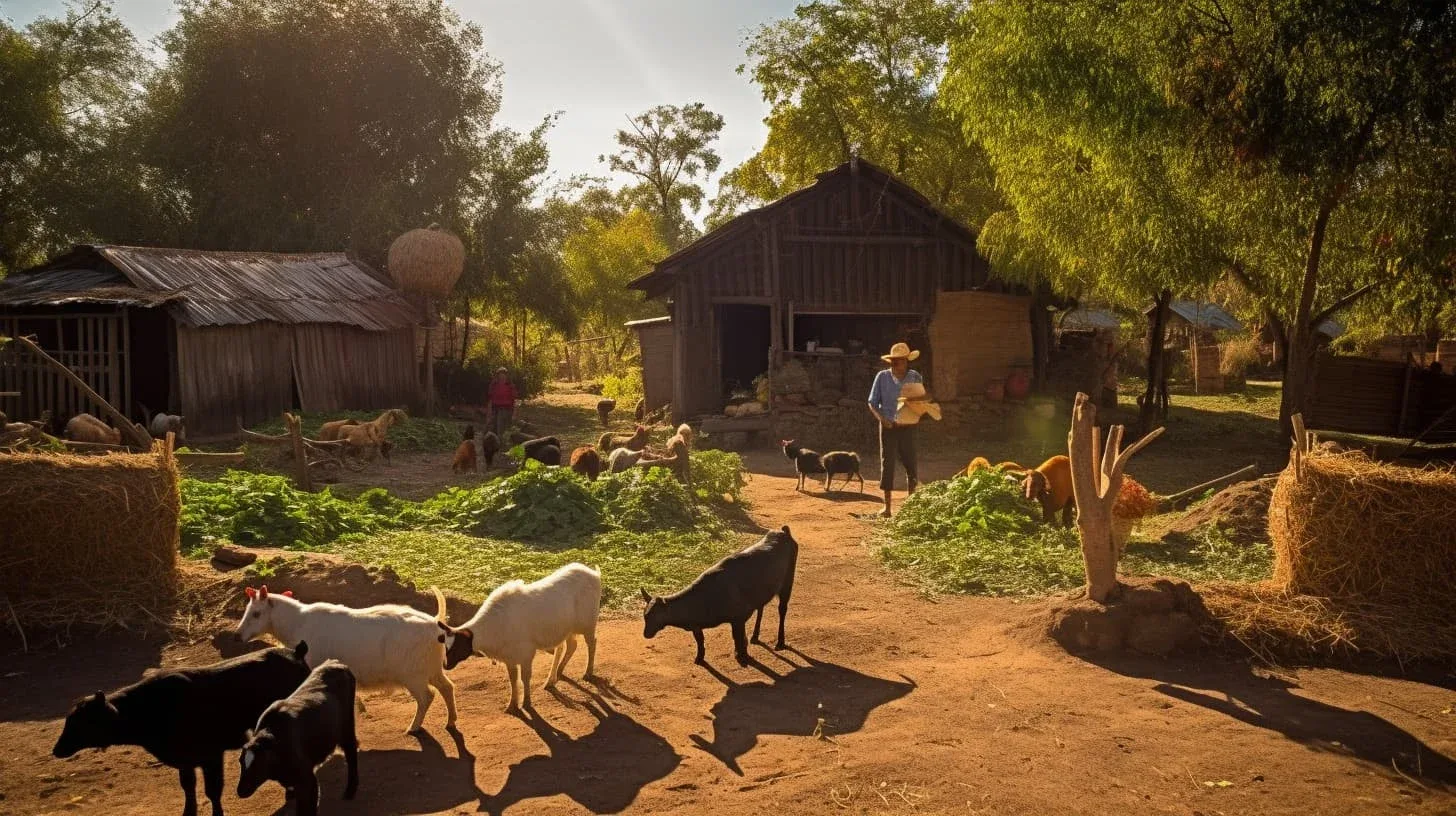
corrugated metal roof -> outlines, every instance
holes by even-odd
[[[1241,322],[1216,304],[1191,301],[1173,301],[1169,307],[1171,311],[1200,330],[1223,331],[1244,331],[1245,327]],[[1144,314],[1150,313],[1154,307],[1150,306],[1144,310]]]
[[[0,285],[0,303],[22,303],[7,296],[11,290],[45,291],[55,280],[74,280],[82,271],[112,274],[106,285],[119,289],[109,303],[165,303],[177,322],[190,326],[238,325],[266,321],[292,324],[311,323],[337,323],[372,330],[390,330],[416,325],[420,318],[412,304],[365,265],[340,252],[292,254],[249,252],[220,252],[85,244],[43,266],[17,273]],[[62,303],[55,299],[29,302]]]
[[[1121,325],[1116,315],[1104,310],[1083,308],[1079,308],[1069,312],[1062,318],[1061,327],[1065,329],[1078,330],[1119,329]]]
[[[101,303],[150,307],[161,305],[181,295],[149,292],[134,287],[117,269],[59,269],[44,275],[17,274],[0,281],[0,304],[23,306]]]

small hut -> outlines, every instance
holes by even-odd
[[[420,391],[413,350],[419,313],[383,275],[341,252],[292,254],[81,245],[39,266],[18,272],[0,282],[0,334],[35,336],[37,343],[121,411],[140,421],[142,408],[183,414],[194,437],[231,432],[239,420],[252,425],[287,410],[326,411],[415,404]],[[0,350],[0,391],[20,392],[4,408],[16,418],[33,418],[48,408],[59,425],[76,413],[97,411],[78,389],[13,345]]]
[[[1175,300],[1169,306],[1169,318],[1165,348],[1186,348],[1191,378],[1196,393],[1220,393],[1224,389],[1218,333],[1223,332],[1239,333],[1246,331],[1244,324],[1216,304]],[[1150,315],[1155,306],[1149,306],[1144,311],[1144,315]]]

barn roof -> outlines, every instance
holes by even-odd
[[[915,189],[884,169],[862,159],[856,158],[817,175],[815,183],[793,192],[773,202],[741,214],[658,262],[652,271],[628,283],[628,288],[644,291],[649,298],[663,295],[671,288],[672,277],[680,266],[752,229],[766,217],[820,191],[821,187],[844,176],[857,174],[882,186],[886,193],[898,196],[914,207],[918,207],[957,238],[971,246],[975,246],[976,234],[953,218],[943,213]]]
[[[347,324],[368,330],[392,330],[416,325],[420,318],[415,308],[375,270],[341,252],[305,253],[224,252],[103,245],[80,245],[45,264],[15,273],[0,283],[0,305],[58,305],[70,303],[106,303],[116,305],[165,306],[180,324],[196,327],[246,324],[255,322]]]
[[[1105,329],[1118,330],[1121,325],[1116,315],[1106,310],[1090,308],[1079,308],[1069,312],[1063,317],[1060,325],[1062,329],[1077,330],[1096,330]]]

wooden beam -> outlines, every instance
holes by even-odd
[[[146,430],[132,422],[107,401],[98,394],[82,379],[64,365],[58,362],[27,337],[18,336],[12,339],[20,343],[62,375],[100,407],[117,425],[123,436],[132,447],[145,451],[150,450],[153,440]]]
[[[1170,510],[1181,509],[1196,500],[1209,490],[1220,489],[1229,485],[1257,478],[1259,474],[1256,464],[1250,464],[1242,469],[1195,486],[1175,494],[1160,499],[1158,503],[1158,512],[1166,512]]]
[[[918,247],[929,246],[938,242],[935,238],[928,236],[900,235],[886,234],[879,235],[820,234],[791,233],[782,237],[784,241],[796,243],[831,244],[858,246],[889,245],[908,245]]]

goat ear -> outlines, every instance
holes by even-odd
[[[101,703],[105,702],[105,694],[102,690],[98,690],[92,695],[92,700],[95,702]]]
[[[449,626],[443,621],[437,620],[438,628],[447,633],[451,631]]]
[[[651,603],[653,597],[643,588],[639,588],[640,593],[643,601],[647,603]]]
[[[258,591],[259,597],[266,599],[269,595],[269,591],[266,585],[262,585]]]
[[[292,598],[294,593],[290,590],[286,590],[281,594],[285,597]]]
[[[245,596],[250,600],[254,599],[257,596],[258,592],[255,588],[249,586],[245,588]]]
[[[786,524],[781,527],[783,533],[787,535],[791,535],[789,526]]]

